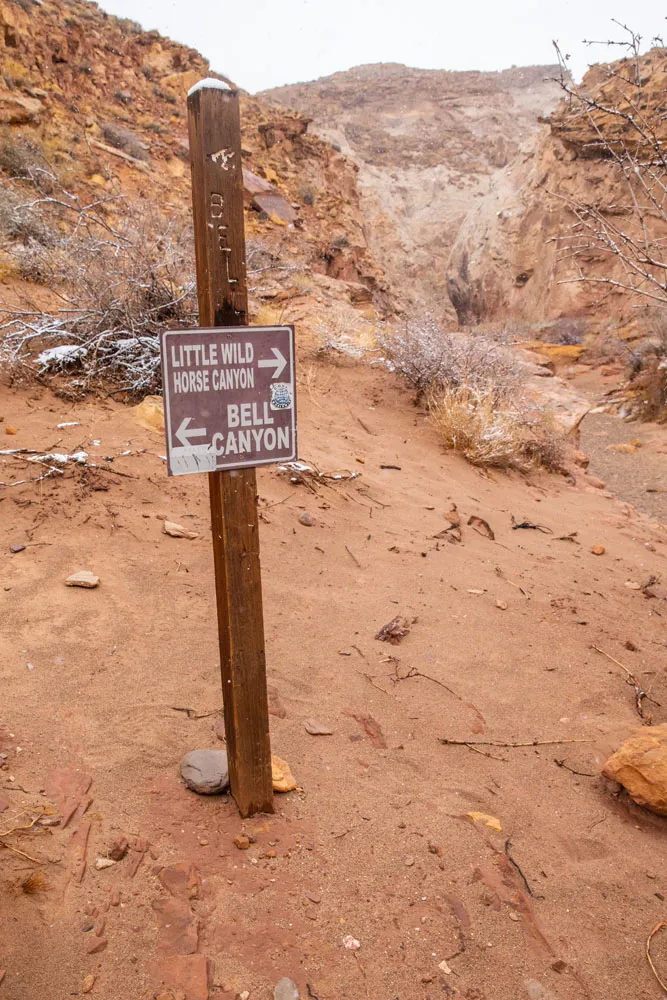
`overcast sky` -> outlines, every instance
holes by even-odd
[[[364,63],[399,62],[413,67],[460,70],[490,70],[555,61],[551,40],[557,38],[564,52],[571,53],[570,67],[578,78],[590,63],[617,57],[619,50],[582,45],[582,39],[620,38],[623,33],[610,19],[616,17],[644,37],[646,48],[654,35],[665,33],[665,5],[654,0],[240,0],[237,4],[218,0],[101,0],[100,6],[112,13],[137,20],[147,29],[153,29],[199,50],[211,63],[211,67],[251,92],[288,83],[310,80]]]

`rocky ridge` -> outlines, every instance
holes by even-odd
[[[11,146],[20,140],[37,146],[62,179],[81,199],[110,198],[100,209],[113,221],[139,199],[166,215],[188,207],[190,198],[185,100],[189,86],[206,75],[222,78],[196,51],[165,38],[155,31],[144,32],[136,22],[111,16],[87,0],[0,0],[0,129]],[[382,312],[389,308],[388,285],[368,248],[359,209],[355,165],[321,139],[307,133],[308,120],[300,114],[268,107],[267,102],[242,94],[242,134],[247,205],[246,226],[247,237],[279,257],[288,252],[290,269],[301,268],[322,277],[323,294],[363,307],[375,301]],[[0,252],[0,277],[6,286],[17,284],[10,260]],[[11,176],[11,165],[4,164],[1,171]]]

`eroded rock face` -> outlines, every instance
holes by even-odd
[[[667,816],[667,723],[657,726],[638,729],[607,761],[602,770],[603,776],[622,784],[636,803],[657,814]]]
[[[397,286],[411,289],[414,298],[429,301],[429,308],[465,325],[477,322],[488,314],[483,280],[476,274],[469,274],[460,256],[453,270],[448,260],[463,220],[492,189],[495,178],[503,178],[505,187],[512,186],[511,171],[521,148],[533,146],[541,128],[537,118],[555,108],[561,92],[553,79],[557,67],[526,67],[494,73],[418,70],[394,63],[359,67],[312,82],[274,89],[262,95],[313,118],[310,130],[330,140],[358,162],[363,211],[371,248]],[[529,268],[521,269],[525,283],[530,280]]]

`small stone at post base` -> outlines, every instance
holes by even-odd
[[[180,766],[180,773],[188,788],[200,794],[218,794],[224,791],[229,785],[229,777],[228,760],[226,750],[193,750],[182,759]]]

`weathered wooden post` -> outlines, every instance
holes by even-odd
[[[243,817],[260,811],[273,812],[273,800],[258,527],[255,467],[208,472],[225,726],[232,794]],[[247,325],[247,301],[239,95],[218,80],[203,80],[187,96],[200,328],[234,327]]]

